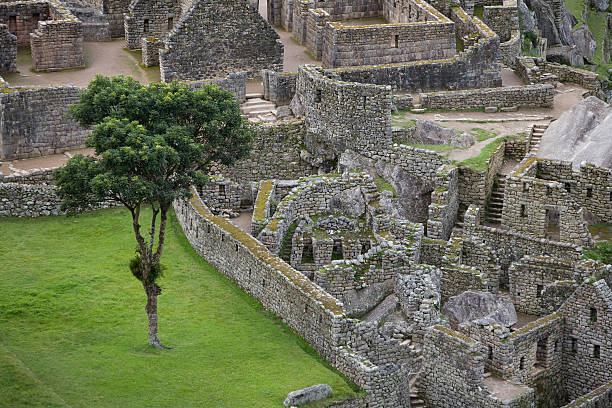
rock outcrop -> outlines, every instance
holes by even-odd
[[[596,97],[590,97],[577,104],[560,116],[558,120],[552,123],[542,137],[537,157],[569,161],[573,163],[574,170],[578,170],[582,161],[602,167],[612,168],[612,107]]]
[[[473,321],[483,324],[498,324],[508,328],[517,322],[517,318],[516,311],[512,302],[506,297],[486,292],[472,291],[467,291],[457,296],[451,297],[444,305],[441,312],[446,316],[453,327],[464,322]]]
[[[332,391],[331,387],[326,384],[320,384],[314,386],[308,387],[301,390],[290,392],[284,402],[284,406],[288,407],[291,406],[306,404],[306,403],[319,400],[327,397]]]

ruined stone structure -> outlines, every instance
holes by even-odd
[[[216,1],[135,0],[128,4],[91,1],[85,5],[105,11],[113,37],[125,29],[126,45],[143,51],[143,65],[159,65],[163,81],[178,79],[194,90],[212,83],[233,93],[245,109],[253,96],[247,94],[247,80],[262,74],[264,101],[273,104],[279,120],[255,124],[251,155],[230,167],[213,164],[210,184],[192,190],[192,199],[173,203],[178,221],[195,251],[286,323],[335,368],[365,391],[364,396],[332,406],[349,408],[400,407],[567,408],[609,406],[612,394],[612,267],[582,256],[594,243],[587,224],[612,222],[612,170],[586,163],[574,171],[571,163],[533,157],[534,133],[496,139],[484,168],[464,167],[415,141],[415,130],[392,127],[393,109],[485,109],[512,111],[524,107],[552,108],[556,81],[573,81],[596,95],[602,87],[592,73],[517,55],[520,49],[517,3],[512,1],[332,0],[268,0],[268,23],[255,10],[256,3],[243,0]],[[88,132],[64,115],[81,91],[77,87],[17,88],[3,84],[0,100],[0,159],[5,160],[38,156],[82,146]],[[51,168],[0,177],[0,216],[41,216],[60,213]],[[0,8],[19,10],[15,25],[0,16],[1,69],[13,70],[17,45],[40,44],[63,10],[49,1],[0,4]],[[485,303],[491,296],[505,299],[522,317],[511,322],[496,321],[495,312],[479,319],[452,320],[444,310],[453,298],[469,292]],[[283,47],[269,23],[287,28],[324,66],[302,65],[294,73],[282,72]],[[501,87],[501,64],[515,68],[525,85]],[[501,196],[500,220],[492,224],[486,216],[492,197]],[[59,56],[78,21],[69,20],[64,37],[50,48]],[[229,220],[245,210],[253,213],[243,230]],[[508,162],[519,163],[509,173],[499,174]],[[474,16],[474,6],[483,7],[482,19]]]
[[[54,0],[42,0],[33,2],[6,2],[0,3],[0,23],[7,25],[9,33],[17,37],[17,46],[29,45],[31,49],[34,70],[43,71],[51,71],[69,68],[77,68],[85,66],[85,59],[83,49],[83,30],[82,23],[66,8],[60,3]],[[16,47],[8,37],[8,43],[3,43],[3,47]]]

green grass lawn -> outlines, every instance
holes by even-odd
[[[169,267],[160,283],[164,291],[159,298],[160,339],[173,350],[159,351],[147,345],[144,290],[128,270],[127,263],[136,248],[126,210],[109,209],[73,218],[49,217],[34,219],[0,219],[0,370],[0,407],[233,407],[279,407],[289,391],[320,383],[329,383],[339,398],[354,395],[353,386],[331,368],[303,341],[276,318],[271,316],[254,300],[200,258],[190,246],[173,215],[170,219],[164,263]]]

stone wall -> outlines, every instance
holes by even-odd
[[[571,281],[582,282],[584,278],[590,277],[593,271],[589,268],[575,262],[555,259],[556,258],[541,256],[525,256],[520,260],[513,263],[508,270],[510,294],[515,307],[518,312],[534,315],[540,315],[543,309],[543,295],[545,287],[557,281]]]
[[[10,183],[0,183],[0,217],[33,217],[55,215],[59,214],[60,200],[56,193],[55,187],[50,186]]]
[[[366,391],[365,406],[396,407],[404,404],[400,390],[407,385],[406,373],[397,365],[376,366],[365,356],[347,346],[348,341],[358,335],[356,321],[347,319],[339,302],[286,263],[272,254],[259,242],[225,219],[212,215],[199,198],[194,190],[191,201],[175,202],[175,212],[187,238],[197,253],[249,294],[261,302],[266,309],[275,314],[307,342],[333,366]],[[369,350],[370,354],[375,355],[376,350]]]
[[[323,66],[331,68],[354,66],[394,64],[415,61],[452,58],[456,54],[455,32],[454,23],[449,19],[422,0],[410,0],[410,5],[415,17],[408,23],[353,26],[344,25],[340,22],[327,23],[323,37],[322,54]]]
[[[38,23],[38,27],[31,35],[31,50],[34,70],[39,71],[53,71],[71,68],[80,68],[85,66],[85,57],[83,47],[83,32],[82,23],[77,20],[42,21]]]
[[[431,195],[431,203],[428,207],[427,236],[433,239],[441,239],[445,240],[449,238],[457,216],[457,212],[459,204],[458,197],[458,180],[459,170],[451,165],[447,165],[437,170],[434,182],[434,190]]]
[[[568,186],[555,181],[545,180],[538,172],[539,160],[534,157],[523,160],[516,170],[507,177],[506,182],[502,214],[502,225],[515,231],[538,238],[546,238],[587,247],[592,246],[592,239],[583,216],[585,211],[578,205],[567,192]]]
[[[481,343],[456,331],[440,326],[434,326],[426,334],[423,349],[423,367],[421,373],[421,381],[425,389],[425,399],[428,406],[434,408],[510,407],[517,408],[525,408],[532,407],[534,395],[532,389],[524,387],[509,402],[498,399],[490,393],[485,383],[484,375],[486,350]]]
[[[381,16],[382,8],[381,0],[311,0],[312,7],[309,8],[319,8],[323,9],[330,14],[332,21],[338,21]]]
[[[459,202],[462,207],[467,207],[472,203],[484,210],[503,164],[505,155],[507,141],[500,144],[487,161],[487,170],[479,172],[465,166],[459,167],[458,189]]]
[[[612,333],[612,292],[603,279],[598,281],[585,283],[564,303],[560,310],[566,320],[566,325],[564,333],[565,339],[563,346],[564,358],[563,365],[566,389],[570,399],[574,399],[585,393],[612,381],[612,349],[610,345],[610,333]]]
[[[582,258],[582,247],[577,245],[535,238],[528,235],[513,231],[489,227],[481,224],[481,210],[472,204],[465,213],[464,222],[464,234],[471,240],[475,242],[481,242],[491,248],[498,260],[500,266],[502,270],[500,278],[500,285],[508,285],[508,279],[507,271],[510,264],[526,255],[546,255],[560,259],[576,261]]]
[[[30,46],[30,33],[34,32],[38,27],[38,21],[48,21],[51,15],[48,1],[42,0],[31,2],[4,2],[0,3],[0,24],[6,24],[9,32],[17,37],[17,42],[18,46]]]
[[[606,404],[611,405],[612,403],[612,381],[594,390],[589,393],[584,395],[580,397],[568,404],[561,408],[592,408],[605,407]]]
[[[278,122],[271,124],[257,125],[252,145],[252,149],[248,158],[239,161],[229,168],[220,168],[218,172],[241,184],[267,179],[293,180],[307,175],[316,173],[316,168],[301,159],[301,155],[305,131],[303,121],[296,120],[285,122]]]
[[[247,72],[237,72],[235,73],[231,73],[225,77],[200,81],[185,82],[189,89],[196,90],[206,85],[217,85],[220,89],[225,90],[235,95],[237,101],[240,105],[246,101],[247,76]]]
[[[150,38],[142,38],[141,42],[142,58],[142,64],[146,67],[159,66],[159,49],[164,46],[162,42],[157,38]]]
[[[521,37],[520,30],[516,29],[517,30],[512,30],[511,35],[509,40],[500,44],[501,62],[508,67],[515,68],[516,64],[516,58],[520,55],[521,51]]]
[[[44,88],[5,88],[0,95],[0,158],[4,160],[26,158],[56,153],[71,149],[83,147],[88,131],[73,120],[66,117],[69,105],[77,103],[81,89],[70,86]]]
[[[160,67],[162,80],[167,82],[175,79],[184,80],[199,80],[224,75],[231,72],[244,71],[248,72],[249,77],[253,77],[263,69],[282,71],[283,63],[283,46],[278,35],[259,14],[243,0],[227,0],[223,1],[197,0],[176,24],[167,39],[166,48],[160,51]]]
[[[601,84],[599,80],[598,74],[588,71],[556,63],[537,60],[537,62],[540,67],[541,71],[547,73],[555,75],[560,82],[566,82],[575,83],[593,92],[599,92],[601,89]]]
[[[17,37],[9,32],[8,26],[4,24],[0,24],[0,72],[17,72]]]
[[[129,9],[124,18],[126,43],[129,49],[133,50],[140,49],[142,39],[153,38],[163,40],[174,27],[181,17],[181,10],[177,0],[135,0],[130,3]]]
[[[430,93],[421,93],[422,107],[430,109],[439,109],[446,110],[455,109],[459,110],[464,109],[475,109],[493,106],[500,108],[509,107],[542,107],[551,108],[553,105],[555,90],[553,86],[549,84],[538,84],[536,85],[529,85],[494,88],[475,89],[454,91],[442,91]]]
[[[395,64],[342,68],[330,70],[338,75],[342,81],[370,83],[381,85],[391,85],[394,90],[402,90],[422,92],[426,91],[497,87],[501,86],[501,72],[499,42],[499,38],[478,19],[474,19],[477,25],[482,37],[473,45],[451,58],[440,60],[422,61],[400,64]]]
[[[512,37],[512,32],[518,30],[519,30],[518,9],[516,0],[514,0],[502,5],[484,6],[483,9],[483,16],[482,21],[498,35],[501,43],[509,41]]]
[[[546,180],[553,181],[563,184],[567,194],[577,203],[584,208],[591,218],[595,218],[599,222],[612,222],[612,170],[584,163],[580,167],[580,172],[573,171],[571,162],[567,162],[552,160],[538,160],[536,172],[536,177]]]
[[[296,90],[297,73],[282,73],[269,70],[263,70],[264,99],[274,102],[277,106],[288,105],[294,97]]]
[[[391,145],[391,105],[392,101],[390,88],[376,85],[342,82],[326,76],[321,68],[305,64],[299,68],[296,90],[296,97],[291,105],[296,116],[304,116],[307,133],[305,143],[306,147],[313,156],[331,159],[350,148],[358,152],[375,151]]]

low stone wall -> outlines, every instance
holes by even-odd
[[[60,212],[60,200],[56,193],[55,187],[51,186],[35,185],[11,183],[0,183],[0,217],[35,217],[53,215],[58,215]]]
[[[78,102],[79,96],[82,90],[72,86],[62,86],[45,88],[4,88],[0,94],[0,159],[7,160],[26,158],[62,152],[71,149],[83,147],[89,130],[84,129],[75,121],[66,117],[70,105]]]
[[[55,170],[55,168],[46,168],[42,169],[38,169],[22,172],[15,174],[5,176],[0,173],[0,183],[32,184],[33,185],[49,185],[53,184],[53,173]]]
[[[264,99],[274,102],[277,105],[288,105],[294,97],[296,90],[297,73],[284,73],[267,70],[263,70]]]
[[[209,85],[213,84],[218,86],[219,88],[230,92],[236,96],[237,103],[244,103],[246,100],[247,72],[234,72],[225,77],[210,79],[206,80],[185,82],[189,89],[194,90],[198,89],[205,85]]]
[[[17,72],[17,37],[9,32],[8,26],[4,24],[0,24],[0,72]]]
[[[421,93],[422,107],[430,109],[439,109],[444,110],[455,109],[459,110],[481,108],[492,106],[500,108],[509,107],[542,107],[551,108],[553,105],[555,90],[553,86],[549,84],[539,84],[535,85],[530,85],[495,88],[476,89],[453,91],[444,91],[429,93]]]
[[[608,406],[607,404],[612,404],[612,381],[594,390],[589,393],[582,396],[578,398],[566,405],[561,408],[596,408]]]
[[[555,75],[560,82],[566,82],[575,83],[593,92],[597,92],[601,91],[601,84],[599,80],[598,74],[588,71],[556,63],[542,61],[538,64],[543,72]]]

